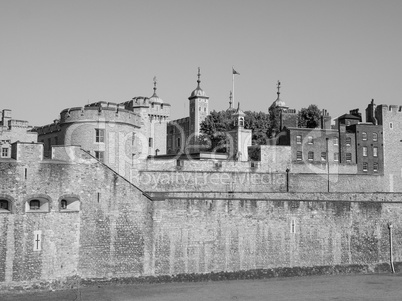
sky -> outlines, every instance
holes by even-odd
[[[210,98],[209,110],[222,110],[228,108],[229,94],[232,89],[232,65],[240,75],[235,76],[235,103],[240,102],[242,110],[266,111],[276,98],[276,81],[281,80],[281,99],[290,107],[298,110],[314,103],[321,109],[327,109],[333,118],[357,108],[363,112],[372,98],[376,104],[402,104],[402,1],[340,0],[333,1],[323,0],[247,0],[152,0],[116,0],[112,1],[94,0],[27,0],[0,0],[0,109],[12,109],[13,119],[28,120],[31,125],[39,126],[53,122],[64,108],[79,107],[96,101],[123,102],[138,96],[151,96],[153,92],[153,76],[158,78],[157,95],[172,106],[171,120],[188,116],[188,98],[197,85],[197,68],[201,67],[201,87]]]

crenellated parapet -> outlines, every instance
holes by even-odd
[[[90,104],[83,107],[76,107],[63,110],[60,114],[60,119],[59,123],[63,124],[66,123],[97,121],[120,123],[123,123],[133,125],[140,128],[140,116],[136,113],[129,110],[125,109],[124,105],[120,104],[113,103],[107,102],[98,102],[96,103]]]

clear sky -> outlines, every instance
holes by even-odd
[[[201,67],[201,86],[210,98],[210,109],[220,110],[228,107],[229,93],[232,88],[232,64],[241,75],[235,77],[235,101],[240,101],[242,110],[266,111],[276,97],[276,81],[282,82],[281,97],[289,107],[299,109],[314,104],[327,109],[333,118],[357,107],[363,112],[373,97],[377,104],[402,104],[402,1],[338,0],[334,1],[284,0],[197,0],[110,1],[92,0],[34,0],[0,0],[0,109],[13,109],[13,118],[27,120],[33,125],[43,125],[54,121],[63,109],[98,101],[123,102],[135,96],[152,96],[154,75],[158,78],[158,96],[172,105],[172,119],[188,116],[188,97],[197,84],[197,67]]]

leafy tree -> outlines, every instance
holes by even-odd
[[[212,111],[200,125],[200,130],[202,134],[200,137],[200,144],[206,145],[210,149],[217,149],[218,152],[226,152],[226,148],[223,146],[226,142],[226,133],[234,128],[234,123],[230,112],[226,111]]]
[[[316,105],[312,104],[307,107],[309,108],[302,108],[298,113],[298,127],[303,128],[314,128],[319,127],[320,123],[321,111]]]
[[[268,133],[270,129],[270,119],[269,114],[263,113],[265,112],[260,112],[246,111],[245,122],[245,129],[252,129],[252,145],[263,145],[267,144],[268,137]]]
[[[214,149],[218,147],[217,151],[222,152],[226,151],[225,147],[227,136],[226,132],[234,129],[235,127],[233,112],[227,111],[212,111],[200,125],[200,129],[203,134],[200,138],[200,143],[203,144],[209,143],[208,148],[210,149]],[[252,143],[257,145],[260,144],[267,144],[268,139],[267,134],[269,130],[269,115],[263,112],[259,112],[245,111],[245,123],[244,128],[252,130]]]

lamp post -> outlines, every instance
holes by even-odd
[[[388,223],[389,232],[390,246],[390,262],[392,273],[396,273],[395,272],[393,261],[393,248],[392,231],[393,225],[390,223]]]
[[[327,192],[330,192],[330,176],[329,159],[329,139],[330,138],[326,137],[326,153],[327,169]]]

